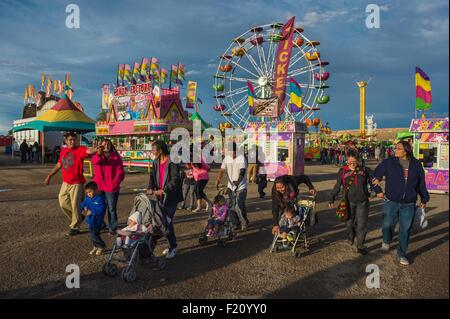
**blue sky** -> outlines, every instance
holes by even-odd
[[[215,103],[211,86],[219,57],[229,45],[232,39],[248,30],[251,26],[286,20],[295,14],[297,24],[303,27],[308,38],[321,41],[320,52],[331,64],[327,69],[332,74],[329,80],[331,101],[318,115],[335,129],[358,128],[359,97],[355,81],[372,77],[367,93],[367,113],[374,114],[378,127],[407,127],[414,112],[415,93],[414,82],[414,66],[421,66],[431,78],[433,93],[433,112],[440,114],[448,112],[449,98],[449,24],[447,0],[431,0],[361,1],[357,0],[327,1],[314,0],[242,1],[238,0],[218,1],[195,0],[189,1],[61,1],[1,0],[0,6],[0,133],[6,133],[14,120],[20,117],[23,106],[23,89],[29,83],[39,86],[42,72],[62,80],[66,71],[71,73],[76,99],[83,104],[88,114],[93,117],[100,111],[101,95],[101,84],[115,81],[117,64],[138,61],[143,57],[157,57],[166,69],[173,63],[181,62],[187,65],[188,79],[198,81],[199,89],[198,95],[204,102],[200,112],[207,120],[214,123],[221,119],[211,108]],[[381,28],[367,30],[365,8],[368,3],[375,3],[381,7]],[[72,2],[80,7],[81,29],[67,29],[65,7]]]

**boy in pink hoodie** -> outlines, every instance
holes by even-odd
[[[104,192],[107,204],[108,222],[109,223],[108,227],[111,235],[115,235],[117,227],[117,205],[120,189],[120,185],[126,175],[123,167],[123,163],[120,156],[110,140],[104,140],[98,148],[97,154],[94,155],[92,159],[92,163],[94,167],[94,176],[93,180],[97,183],[99,190]]]

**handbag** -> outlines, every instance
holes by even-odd
[[[347,184],[344,177],[343,179],[344,185],[344,192],[342,197],[338,204],[336,212],[336,216],[340,222],[344,222],[348,220],[350,216],[350,207],[348,199],[348,191],[353,182],[353,181],[352,177]],[[343,174],[344,176],[344,171]]]

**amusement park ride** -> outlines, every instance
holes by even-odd
[[[281,174],[302,174],[304,169],[304,158],[305,136],[308,126],[318,126],[321,122],[319,118],[312,119],[321,106],[329,103],[330,97],[325,92],[329,87],[326,82],[331,74],[324,69],[330,64],[322,59],[318,48],[321,42],[309,40],[302,29],[294,26],[295,16],[286,23],[274,23],[254,27],[232,40],[227,49],[220,57],[213,87],[217,104],[212,108],[223,116],[227,123],[220,123],[220,128],[233,127],[240,128],[248,132],[254,129],[278,135],[277,152],[277,161],[266,165],[273,165],[277,167],[276,173],[268,177],[272,179]],[[297,84],[301,93],[300,105],[292,100],[292,82]],[[252,105],[248,105],[251,93]],[[264,149],[270,147],[265,144]]]

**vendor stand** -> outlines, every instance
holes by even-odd
[[[414,156],[419,159],[424,168],[426,176],[425,178],[428,191],[435,193],[449,193],[449,144],[448,140],[449,128],[449,122],[448,118],[421,118],[412,120],[410,128],[410,132],[414,133]]]

